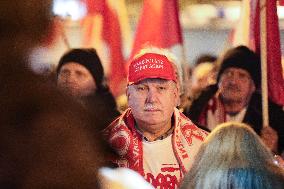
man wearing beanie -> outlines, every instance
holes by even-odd
[[[104,82],[104,72],[103,67],[95,49],[91,48],[85,49],[72,49],[64,54],[61,58],[58,64],[57,69],[57,83],[58,87],[68,94],[72,96],[90,110],[90,111],[97,119],[101,120],[102,126],[101,130],[108,125],[112,120],[120,114],[117,109],[115,100],[108,87]],[[101,118],[95,115],[109,115],[109,117]]]
[[[177,76],[173,64],[166,55],[155,52],[146,52],[142,50],[130,63],[128,77],[128,84],[126,93],[129,107],[125,112],[107,127],[104,131],[104,135],[117,154],[119,158],[113,158],[114,163],[118,164],[119,167],[126,167],[134,170],[139,173],[156,188],[164,188],[173,189],[178,188],[179,183],[192,164],[195,156],[200,146],[208,133],[197,127],[176,108],[179,102],[179,90]]]
[[[260,135],[263,130],[262,119],[262,100],[259,92],[261,71],[260,68],[260,59],[255,53],[245,46],[238,46],[227,51],[223,57],[217,78],[217,84],[210,86],[204,91],[200,95],[192,104],[191,107],[187,107],[184,112],[186,116],[190,117],[195,123],[205,126],[210,130],[213,130],[218,124],[229,121],[243,122],[248,124]],[[280,129],[284,120],[277,118],[281,113],[283,115],[283,111],[281,112],[281,108],[271,102],[269,106],[270,122],[270,126],[278,132],[279,142],[277,150],[277,142],[269,147],[275,152],[283,150],[283,134],[283,129]],[[277,135],[274,130],[269,127],[269,132],[273,135],[276,142],[277,140]]]

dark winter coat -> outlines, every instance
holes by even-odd
[[[248,105],[246,113],[243,122],[250,125],[254,129],[257,134],[260,134],[262,127],[262,103],[261,94],[255,92],[252,96]],[[203,91],[197,99],[195,99],[190,107],[185,107],[184,114],[197,124],[199,124],[198,120],[203,110],[206,106],[209,100],[214,96],[218,89],[217,85],[213,85],[208,87],[205,91]],[[269,123],[271,127],[277,131],[279,139],[278,148],[281,153],[284,149],[284,113],[283,108],[279,106],[270,101],[269,102]]]

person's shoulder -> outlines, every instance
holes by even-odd
[[[113,106],[116,106],[115,101],[115,99],[112,94],[108,89],[109,88],[103,88],[105,89],[101,89],[96,91],[92,94],[86,97],[88,100],[92,101],[92,100],[97,102],[104,103],[113,104]]]
[[[190,117],[194,120],[197,121],[197,118],[203,109],[204,107],[208,102],[216,93],[218,89],[217,83],[209,86],[200,93],[199,96],[192,100],[192,104],[184,109],[184,114],[189,117]]]
[[[117,129],[124,129],[128,128],[128,125],[131,120],[132,118],[133,120],[133,116],[130,109],[128,109],[124,111],[120,116],[116,117],[117,118],[113,120],[103,131],[105,133],[112,132],[116,132]]]
[[[196,125],[194,122],[193,122],[186,116],[181,112],[179,112],[179,115],[181,119],[181,126],[183,130],[192,130],[192,131],[200,133],[200,135],[202,135],[207,136],[209,132],[208,133],[208,129],[205,129],[201,126]]]
[[[218,85],[216,84],[212,85],[211,85],[204,89],[200,94],[194,101],[196,100],[197,101],[201,99],[204,99],[211,98],[211,96],[212,96],[216,93],[218,89]]]
[[[249,105],[250,107],[254,107],[259,109],[260,110],[262,109],[261,105],[262,101],[262,96],[260,92],[258,91],[257,91],[253,93],[250,100]],[[283,107],[275,103],[270,99],[268,99],[269,109],[269,111],[273,112],[273,114],[282,114],[283,116],[284,110],[283,112]]]

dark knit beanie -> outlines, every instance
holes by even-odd
[[[61,67],[65,64],[67,63],[74,62],[79,64],[87,68],[93,77],[96,83],[98,89],[102,87],[103,86],[104,72],[102,64],[99,57],[98,56],[96,50],[92,48],[88,48],[84,49],[82,48],[80,49],[72,49],[64,54],[61,58],[58,64],[57,69],[57,77],[60,72]]]
[[[222,60],[220,69],[217,78],[218,83],[222,74],[226,69],[231,67],[244,69],[245,70],[249,73],[257,89],[259,87],[261,78],[261,68],[259,56],[256,54],[251,50],[245,46],[240,46],[231,49],[225,53],[223,60]]]

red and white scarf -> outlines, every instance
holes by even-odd
[[[217,92],[208,102],[204,109],[203,110],[199,118],[198,122],[202,125],[207,125],[208,127],[208,116],[212,116],[215,118],[215,122],[218,123],[222,123],[226,121],[226,115],[224,106],[219,97],[219,93]]]
[[[118,154],[120,158],[112,160],[113,162],[118,164],[120,168],[121,167],[126,167],[136,171],[143,176],[145,176],[143,168],[143,157],[142,136],[137,131],[134,124],[135,124],[134,118],[131,109],[127,109],[124,113],[113,122],[103,131],[104,135],[112,147]],[[175,128],[172,136],[173,146],[173,150],[175,154],[183,174],[187,172],[193,163],[194,157],[198,150],[208,133],[195,125],[183,114],[179,110],[175,108],[174,112]]]
[[[218,92],[210,99],[200,115],[198,122],[202,125],[206,125],[208,129],[212,131],[217,125],[228,121],[233,121],[242,122],[246,112],[246,107],[243,108],[240,112],[233,116],[231,116],[228,114],[226,114],[225,108],[221,100],[220,99],[220,93]]]

